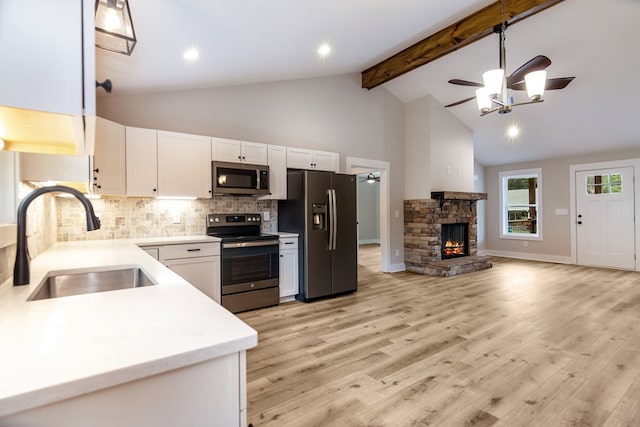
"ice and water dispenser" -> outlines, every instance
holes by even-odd
[[[326,230],[327,212],[327,204],[312,204],[312,230]]]

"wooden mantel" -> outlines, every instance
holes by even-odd
[[[494,32],[494,28],[502,24],[502,1],[499,0],[422,40],[362,72],[362,88],[372,89],[397,77],[476,41]],[[564,0],[505,0],[505,16],[507,25],[511,25],[563,1]]]
[[[439,192],[431,192],[431,198],[435,200],[439,200],[441,209],[446,201],[455,200],[460,200],[469,201],[470,210],[474,203],[479,200],[488,200],[488,193],[461,192],[445,191],[441,191]]]

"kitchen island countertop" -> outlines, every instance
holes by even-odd
[[[162,238],[69,242],[57,243],[31,261],[31,284],[14,287],[9,279],[0,288],[0,417],[215,358],[248,349],[258,344],[256,331],[166,267],[148,255],[136,245],[183,243],[219,240],[206,236],[188,238]],[[104,270],[138,266],[158,284],[152,286],[32,301],[26,301],[50,271],[88,270],[98,268]]]

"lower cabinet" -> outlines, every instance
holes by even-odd
[[[220,264],[220,244],[212,242],[210,243],[174,244],[159,246],[148,247],[142,246],[141,248],[151,255],[155,257],[166,266],[218,303],[221,301]]]
[[[299,293],[298,286],[299,279],[298,276],[298,237],[280,237],[280,262],[279,269],[280,295],[281,301],[292,300],[295,295]]]

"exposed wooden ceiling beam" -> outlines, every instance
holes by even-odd
[[[502,23],[502,2],[499,0],[426,38],[362,72],[362,87],[370,89],[389,81],[401,75],[472,43],[494,32],[494,27]],[[505,16],[507,25],[511,25],[519,21],[557,4],[565,0],[505,0]]]

